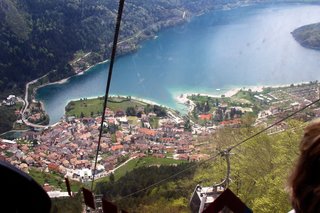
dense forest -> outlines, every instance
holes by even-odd
[[[140,189],[147,187],[154,183],[164,179],[174,174],[191,166],[194,166],[194,163],[184,163],[184,164],[168,166],[161,166],[141,167],[136,169],[122,177],[116,182],[111,174],[110,181],[105,183],[99,181],[96,186],[97,190],[97,194],[103,194],[108,200],[119,199],[126,195],[133,193]],[[151,189],[146,192],[138,193],[121,200],[121,207],[130,211],[130,212],[134,212],[135,210],[151,203],[162,201],[163,207],[167,205],[171,212],[180,212],[188,208],[183,204],[186,202],[189,195],[189,189],[191,185],[186,186],[184,182],[193,177],[195,169],[191,169],[180,175],[176,176],[170,180],[171,182],[163,185],[161,188],[157,188]],[[175,207],[177,208],[171,208],[170,203],[181,203]],[[160,208],[156,211],[147,211],[150,212],[163,212]]]
[[[287,183],[291,170],[298,155],[298,146],[305,124],[298,121],[292,120],[287,123],[288,130],[274,134],[262,134],[231,151],[230,159],[231,163],[230,189],[238,196],[255,212],[271,213],[274,212],[287,212],[292,208],[290,204],[288,187]],[[104,194],[108,200],[116,202],[121,208],[134,212],[190,212],[188,205],[191,195],[196,185],[209,186],[218,182],[225,177],[226,169],[225,157],[218,157],[204,163],[200,163],[195,167],[191,164],[183,164],[178,167],[168,166],[141,168],[136,169],[116,181],[110,176],[109,182],[97,184],[95,192]],[[214,155],[217,150],[222,150],[246,138],[261,129],[254,127],[244,126],[238,129],[230,128],[221,129],[212,137],[210,137],[210,143],[206,145],[205,150],[208,154]],[[192,168],[174,178],[164,181],[160,184],[138,193],[121,199],[123,197],[146,187],[154,183],[189,167],[192,166]]]
[[[12,128],[12,126],[15,121],[17,117],[14,112],[15,111],[15,107],[13,107],[1,106],[0,109],[0,133],[11,130]]]
[[[320,50],[320,23],[316,23],[314,24],[306,25],[298,28],[293,31],[292,34],[293,36],[296,40],[298,42],[304,47],[313,49]]]

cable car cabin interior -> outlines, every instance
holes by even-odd
[[[190,201],[190,205],[189,203],[192,212],[194,213],[203,212],[204,209],[209,206],[209,204],[213,203],[216,198],[224,191],[224,188],[221,186],[213,187],[215,186],[209,187],[202,187],[199,185],[197,185],[193,193],[192,194]]]

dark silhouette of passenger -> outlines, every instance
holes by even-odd
[[[315,213],[320,212],[320,120],[317,120],[308,125],[305,129],[304,135],[301,141],[300,146],[300,155],[292,173],[289,182],[291,193],[291,201],[294,211],[290,212],[303,213]]]

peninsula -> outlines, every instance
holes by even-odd
[[[306,48],[314,49],[316,50],[320,50],[320,23],[316,23],[314,24],[306,25],[298,28],[293,31],[292,34],[296,41],[302,46]]]

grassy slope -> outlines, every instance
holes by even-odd
[[[95,98],[93,99],[89,99],[73,101],[69,102],[67,106],[66,105],[66,109],[70,109],[71,110],[66,110],[66,115],[70,116],[73,115],[80,118],[81,112],[86,116],[91,116],[91,111],[94,115],[101,114],[102,110],[103,102],[104,102],[103,98]],[[114,111],[121,110],[125,111],[128,107],[144,106],[148,104],[132,99],[128,100],[123,98],[110,98],[112,102],[108,102],[107,107]]]
[[[176,160],[168,158],[158,158],[150,157],[146,157],[144,158],[140,158],[134,159],[130,161],[125,165],[116,170],[114,174],[115,176],[115,180],[118,180],[128,172],[130,172],[134,169],[140,167],[145,167],[161,165],[169,165],[180,164],[185,162],[187,161]],[[98,180],[99,182],[108,181],[110,177],[106,177]]]
[[[56,189],[61,189],[61,191],[67,191],[66,186],[64,182],[64,178],[61,176],[57,174],[51,173],[46,173],[38,171],[34,169],[30,169],[29,171],[29,175],[38,183],[42,186],[45,184],[43,183],[47,183],[52,186]],[[78,192],[82,186],[81,183],[74,181],[70,181],[71,189],[74,192]]]

